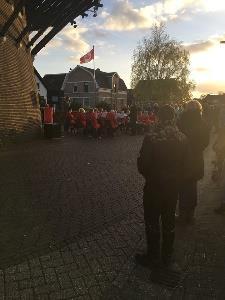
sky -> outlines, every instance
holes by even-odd
[[[100,1],[104,6],[98,10],[98,17],[93,17],[93,12],[88,12],[88,17],[83,19],[80,17],[76,19],[77,29],[69,25],[56,35],[52,41],[35,56],[34,64],[41,75],[68,72],[70,68],[75,68],[79,63],[79,58],[88,52],[95,44],[95,67],[107,72],[117,72],[125,82],[128,88],[130,88],[130,81],[132,58],[133,52],[139,41],[150,34],[152,26],[163,21],[166,27],[166,31],[172,39],[179,41],[190,53],[190,79],[195,82],[196,88],[193,96],[197,97],[203,94],[212,93],[225,92],[225,44],[221,44],[220,41],[225,40],[225,0],[106,0]],[[93,69],[93,63],[91,62],[84,65]]]

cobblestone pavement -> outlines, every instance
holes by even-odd
[[[133,258],[136,251],[145,247],[142,202],[142,192],[143,180],[136,171],[136,159],[143,137],[124,136],[100,141],[71,137],[59,140],[31,142],[0,152],[0,199],[1,203],[0,218],[1,234],[0,243],[0,299],[136,299],[225,299],[225,217],[214,215],[213,208],[219,203],[216,199],[217,191],[210,181],[210,171],[211,149],[206,153],[207,167],[205,179],[200,184],[199,205],[195,224],[186,228],[177,228],[176,258],[183,270],[183,280],[177,288],[172,290],[152,283],[150,279],[150,272],[134,265]]]

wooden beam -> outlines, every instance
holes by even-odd
[[[89,9],[93,6],[93,4],[92,0],[89,1],[85,0],[87,1],[82,1],[82,3],[75,13],[73,10],[69,14],[58,26],[53,28],[32,50],[31,53],[34,57],[43,47],[45,47],[48,42],[59,32],[72,20],[79,16],[79,15],[83,13]],[[83,7],[85,3],[89,2],[87,3],[90,3],[84,7]],[[75,4],[74,7],[72,8],[75,8]]]
[[[30,32],[31,28],[30,30],[30,26],[26,26],[20,34],[16,39],[16,43],[19,44],[25,35],[29,32]]]
[[[10,27],[18,16],[19,13],[22,9],[26,2],[26,0],[23,0],[19,1],[17,5],[15,7],[13,12],[2,28],[0,32],[0,36],[5,36],[8,31]]]
[[[37,33],[30,41],[27,45],[26,47],[29,48],[30,47],[36,42],[39,37],[41,37],[42,34],[43,36],[43,34],[46,30],[48,28],[42,28],[44,29],[40,29]]]
[[[68,1],[69,0],[64,0],[61,4],[59,8],[59,12],[52,21],[51,19],[50,19],[48,24],[38,31],[36,35],[33,37],[27,45],[27,48],[31,47],[37,40],[47,29],[48,27],[53,26],[54,28],[54,25],[59,23],[59,20],[61,20],[61,14],[62,16],[61,8],[63,8]]]

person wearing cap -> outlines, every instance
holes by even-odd
[[[192,100],[187,102],[186,102],[184,111],[181,115],[178,121],[178,126],[181,131],[185,134],[188,139],[191,155],[190,154],[189,171],[189,176],[182,186],[179,193],[179,216],[177,220],[179,223],[186,224],[191,224],[194,220],[194,215],[197,204],[198,193],[197,192],[197,185],[198,181],[204,177],[204,157],[203,153],[205,149],[209,143],[209,129],[208,127],[202,118],[202,105],[196,100]]]
[[[181,133],[175,124],[175,114],[173,109],[170,105],[165,105],[160,108],[158,112],[159,121],[154,125],[144,139],[137,162],[138,169],[145,179],[145,183],[143,197],[144,214],[146,238],[147,242],[147,252],[143,254],[136,254],[136,262],[143,266],[152,267],[157,267],[162,261],[164,265],[169,265],[172,260],[173,247],[175,235],[175,210],[178,197],[178,192],[183,179],[184,173],[185,175],[188,161],[188,154],[187,139],[183,133]],[[161,238],[160,225],[160,216],[162,223],[162,250],[160,253],[160,242]]]

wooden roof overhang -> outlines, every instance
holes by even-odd
[[[47,29],[51,29],[34,47],[31,51],[32,55],[36,55],[49,41],[69,23],[76,24],[74,20],[79,16],[87,16],[86,12],[92,8],[93,8],[94,16],[96,16],[95,12],[97,11],[99,7],[102,7],[101,0],[9,0],[7,1],[14,5],[14,9],[11,15],[3,26],[0,30],[0,36],[5,36],[16,18],[17,18],[19,13],[25,8],[27,24],[16,39],[16,43],[20,43],[25,35],[32,32],[36,32],[33,37],[26,46],[29,48],[34,45],[34,44],[44,33]]]

